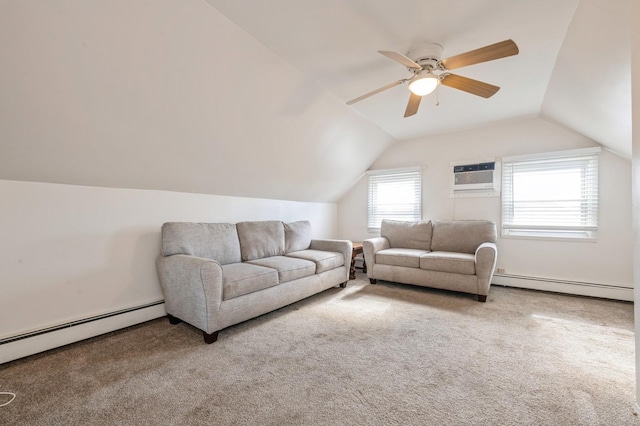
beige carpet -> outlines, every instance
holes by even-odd
[[[462,425],[625,425],[640,424],[634,413],[634,345],[632,304],[493,286],[486,304],[477,302],[472,296],[387,283],[370,286],[362,273],[345,289],[336,288],[280,310],[222,331],[217,343],[205,346],[200,332],[184,324],[173,326],[161,319],[0,366],[0,391],[16,392],[15,401],[0,409],[0,425]]]

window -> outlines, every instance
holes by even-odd
[[[373,232],[379,230],[383,218],[402,221],[418,221],[421,217],[421,168],[411,168],[409,169],[381,170],[368,172],[369,178],[368,205],[368,229]]]
[[[598,210],[598,162],[599,148],[584,149],[529,156],[508,157],[503,158],[502,195],[502,236],[595,239],[597,230]]]

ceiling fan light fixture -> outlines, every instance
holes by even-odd
[[[431,71],[423,70],[410,82],[408,87],[410,91],[414,94],[418,96],[424,96],[429,94],[433,92],[439,83],[439,78],[434,74]]]

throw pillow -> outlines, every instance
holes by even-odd
[[[284,224],[285,240],[285,251],[287,254],[292,252],[304,250],[308,249],[310,247],[311,239],[311,225],[309,221],[298,221],[296,222],[288,223]]]
[[[272,256],[280,256],[284,254],[285,245],[284,230],[283,223],[279,221],[256,221],[254,222],[240,222],[236,224],[241,249],[242,261],[254,260]]]

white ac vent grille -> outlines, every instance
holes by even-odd
[[[493,182],[494,175],[493,170],[486,170],[488,171],[467,172],[455,173],[455,185],[481,184],[489,184]]]

